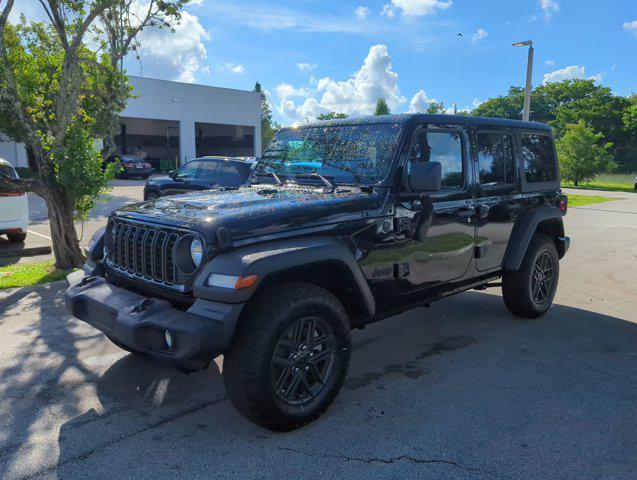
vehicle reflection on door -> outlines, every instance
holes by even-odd
[[[475,209],[472,199],[459,200],[434,203],[430,206],[419,205],[419,201],[404,203],[398,207],[396,216],[398,227],[396,238],[396,260],[399,270],[398,275],[397,288],[400,293],[407,293],[461,277],[465,274],[472,260],[474,252],[474,227],[472,221]]]

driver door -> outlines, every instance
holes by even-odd
[[[189,192],[193,189],[191,184],[196,178],[201,167],[202,162],[199,160],[194,160],[187,163],[178,170],[172,181],[167,184],[164,188],[163,195],[172,195]]]
[[[475,231],[473,219],[475,204],[471,184],[472,172],[470,168],[467,136],[465,130],[443,126],[421,125],[414,133],[406,162],[435,161],[441,163],[441,190],[434,194],[399,202],[396,211],[395,227],[396,235],[396,289],[402,294],[417,292],[447,282],[462,278],[466,273],[474,257]]]

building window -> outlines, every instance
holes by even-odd
[[[249,126],[203,123],[195,123],[196,141],[196,157],[213,156],[242,157],[254,157],[254,127]]]

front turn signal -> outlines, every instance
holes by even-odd
[[[206,283],[209,286],[232,289],[241,289],[250,287],[256,284],[259,277],[255,274],[244,276],[233,276],[213,273],[209,275]]]

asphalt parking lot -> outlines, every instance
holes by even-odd
[[[229,405],[221,379],[222,357],[206,371],[188,375],[119,350],[97,331],[71,318],[64,309],[61,283],[35,288],[0,291],[0,479],[61,478],[385,478],[622,479],[637,478],[637,194],[625,193],[617,201],[571,209],[565,223],[573,244],[561,267],[560,285],[554,307],[542,320],[520,321],[506,312],[498,290],[466,293],[390,319],[353,334],[354,350],[347,382],[332,408],[314,424],[287,434],[270,433],[247,422]]]

